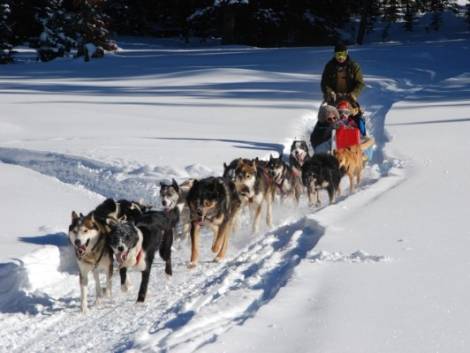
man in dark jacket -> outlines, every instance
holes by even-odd
[[[335,57],[330,60],[326,65],[322,74],[321,87],[325,101],[333,106],[340,97],[347,98],[353,103],[355,103],[364,86],[363,76],[359,65],[349,57],[347,47],[343,44],[337,44],[335,47]]]

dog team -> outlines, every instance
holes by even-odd
[[[310,157],[306,141],[297,140],[292,143],[288,164],[281,157],[275,158],[271,155],[268,161],[237,158],[224,167],[223,176],[200,179],[190,179],[179,185],[174,179],[170,185],[161,183],[160,196],[163,210],[154,210],[141,202],[107,199],[87,215],[72,213],[72,221],[69,227],[69,239],[74,249],[79,269],[79,280],[81,296],[81,312],[87,312],[88,274],[92,271],[96,285],[96,301],[103,297],[98,274],[104,270],[106,277],[105,296],[111,296],[111,281],[114,259],[118,265],[122,291],[127,291],[130,285],[126,269],[136,269],[142,273],[137,302],[145,301],[152,263],[157,250],[164,262],[166,275],[172,276],[171,250],[175,231],[178,224],[183,235],[189,235],[191,240],[191,256],[188,268],[196,267],[199,257],[201,227],[209,227],[214,234],[211,250],[216,254],[214,261],[222,261],[227,251],[229,238],[238,225],[242,209],[247,207],[252,215],[252,232],[258,232],[262,208],[266,208],[266,225],[272,228],[272,206],[277,194],[281,202],[289,198],[298,205],[302,193],[306,190],[309,206],[321,206],[319,194],[322,189],[327,191],[330,204],[340,193],[340,182],[343,176],[348,175],[350,183],[350,191],[354,192],[356,185],[360,182],[363,165],[361,145],[335,150],[333,154],[317,153]]]

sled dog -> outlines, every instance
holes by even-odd
[[[174,178],[171,184],[160,183],[160,197],[162,206],[165,212],[169,212],[173,209],[177,207],[179,209],[180,215],[181,233],[176,233],[180,239],[189,237],[190,229],[189,209],[186,201],[187,195],[195,179],[188,179],[179,185]]]
[[[282,202],[286,198],[290,198],[296,201],[298,206],[303,187],[300,175],[298,175],[294,172],[294,168],[292,168],[285,163],[281,158],[282,157],[274,158],[271,155],[267,165],[268,171],[271,176],[276,190],[280,195]]]
[[[107,199],[85,216],[72,211],[72,218],[68,233],[69,239],[74,249],[79,270],[79,279],[81,295],[81,311],[85,313],[88,309],[87,301],[88,291],[88,273],[93,271],[96,287],[96,296],[97,302],[102,296],[102,290],[99,280],[99,271],[105,271],[106,275],[106,283],[105,296],[111,296],[111,280],[113,268],[112,253],[110,249],[106,244],[106,238],[109,228],[106,223],[106,219],[111,218],[113,219],[132,218],[147,208],[136,202],[124,200],[116,201],[112,199]]]
[[[305,162],[309,157],[308,145],[307,145],[306,141],[300,140],[294,140],[291,147],[289,158],[289,163],[293,171],[296,175],[300,176],[302,167]]]
[[[199,258],[199,243],[201,227],[206,226],[210,227],[214,233],[214,237],[212,245],[212,251],[217,254],[214,261],[219,261],[223,259],[227,250],[229,238],[233,230],[233,224],[239,216],[241,203],[234,183],[228,179],[220,177],[210,177],[199,180],[195,180],[188,194],[187,199],[190,212],[191,228],[190,232],[191,238],[191,255],[189,267],[191,268],[196,266]]]
[[[334,150],[334,155],[337,159],[341,168],[342,168],[349,179],[350,185],[350,193],[354,192],[356,187],[360,182],[361,178],[361,174],[363,169],[363,153],[360,145],[356,145],[345,148]]]
[[[327,190],[330,204],[335,202],[336,194],[340,195],[340,181],[345,172],[340,168],[338,160],[334,156],[327,154],[315,154],[305,162],[302,168],[302,181],[307,190],[308,198],[310,206],[321,206],[319,191],[325,189]],[[317,201],[314,203],[314,198]]]
[[[179,209],[176,207],[168,212],[160,211],[149,211],[139,216],[133,221],[122,221],[108,220],[110,231],[106,242],[111,249],[119,266],[121,285],[121,290],[125,292],[129,289],[130,283],[127,277],[127,268],[133,268],[142,272],[142,277],[138,294],[137,302],[145,302],[151,268],[154,259],[155,253],[158,249],[161,258],[165,261],[165,272],[168,276],[172,276],[171,250],[173,239],[173,230],[179,219]]]
[[[268,227],[272,227],[272,217],[273,185],[272,181],[266,174],[261,162],[257,158],[253,160],[244,159],[240,161],[236,170],[235,171],[235,185],[243,205],[248,205],[252,211],[253,215],[252,228],[253,233],[258,232],[262,206],[266,204],[266,223]]]

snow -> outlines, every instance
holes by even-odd
[[[357,192],[349,196],[347,177],[342,184],[343,194],[336,204],[309,210],[304,198],[299,207],[275,205],[273,227],[251,235],[248,215],[243,215],[241,229],[232,236],[226,261],[213,264],[209,246],[211,239],[203,234],[200,266],[188,271],[189,245],[186,240],[176,243],[173,251],[174,277],[166,281],[160,259],[153,265],[146,304],[134,304],[141,275],[131,272],[133,287],[129,293],[120,293],[117,273],[113,282],[113,297],[95,305],[92,289],[89,314],[80,315],[78,274],[66,234],[72,209],[86,214],[105,197],[141,199],[157,205],[159,181],[221,174],[223,164],[237,157],[266,158],[271,154],[287,153],[294,137],[308,139],[321,99],[319,84],[321,70],[332,54],[332,48],[259,49],[240,46],[182,48],[165,41],[123,39],[118,53],[85,64],[80,60],[63,59],[47,63],[24,63],[0,67],[0,100],[3,110],[0,119],[0,190],[1,258],[0,271],[0,352],[125,352],[231,352],[250,351],[283,352],[464,352],[469,345],[468,264],[469,233],[466,216],[468,198],[470,107],[468,50],[469,38],[459,40],[377,44],[350,48],[351,56],[361,64],[368,85],[360,100],[367,112],[369,130],[377,140],[377,149]]]

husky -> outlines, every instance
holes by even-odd
[[[218,262],[223,259],[227,250],[229,238],[233,230],[233,224],[239,216],[241,207],[241,202],[234,183],[231,180],[220,177],[210,177],[199,180],[195,180],[188,194],[187,199],[190,212],[191,228],[190,232],[191,238],[191,256],[188,268],[192,268],[196,266],[199,258],[199,242],[201,227],[206,226],[210,227],[214,233],[214,237],[212,245],[212,251],[217,254],[214,260]]]
[[[327,154],[315,154],[305,162],[302,168],[302,182],[307,189],[309,204],[311,206],[321,206],[321,202],[319,196],[319,191],[325,189],[327,190],[330,204],[334,203],[336,195],[340,195],[340,181],[344,174],[344,169],[340,167],[338,160],[334,156]],[[313,201],[316,197],[316,202]]]
[[[171,184],[167,184],[162,182],[160,184],[160,197],[162,206],[164,211],[169,212],[177,207],[180,215],[181,233],[176,233],[180,239],[189,238],[190,229],[189,210],[186,200],[188,192],[193,184],[195,179],[189,179],[179,185],[174,178]]]
[[[111,281],[113,269],[112,253],[110,249],[106,244],[106,238],[109,228],[106,223],[106,219],[110,218],[114,219],[133,218],[148,208],[136,202],[124,200],[116,201],[112,199],[107,199],[85,216],[72,211],[72,218],[68,233],[69,240],[74,248],[77,262],[79,269],[79,279],[81,295],[81,311],[84,313],[88,311],[87,299],[88,293],[88,273],[92,271],[96,285],[96,299],[98,302],[103,295],[99,280],[99,271],[105,271],[106,275],[106,283],[105,296],[111,297]]]
[[[223,178],[231,180],[233,182],[235,182],[236,172],[237,169],[243,160],[242,158],[239,158],[232,160],[228,165],[224,162],[223,168],[224,166]]]
[[[293,171],[296,175],[300,176],[302,167],[306,160],[310,157],[308,147],[306,141],[300,140],[294,140],[291,147],[289,158],[289,163]]]
[[[117,221],[110,219],[108,223],[111,229],[107,238],[107,244],[111,248],[119,267],[122,292],[127,292],[130,286],[130,283],[127,277],[127,269],[130,268],[136,269],[142,272],[142,277],[138,294],[137,302],[145,302],[151,268],[154,259],[155,253],[158,249],[161,258],[165,261],[165,272],[168,276],[172,276],[171,250],[173,239],[173,230],[179,220],[179,209],[176,207],[168,212],[156,211],[149,211],[139,216],[133,221]]]
[[[264,166],[266,163],[259,161],[257,157],[255,160],[241,159],[235,171],[235,185],[243,204],[248,206],[253,209],[253,216],[252,229],[253,233],[258,232],[262,206],[266,203],[266,223],[268,227],[272,227],[272,205],[274,192],[273,189],[274,187],[271,179],[266,175]]]
[[[283,161],[280,156],[277,158],[273,158],[271,154],[267,166],[267,168],[271,176],[277,192],[280,194],[282,201],[288,197],[296,201],[297,206],[300,200],[300,195],[301,197],[303,187],[302,182],[300,176],[295,173],[292,168]]]

